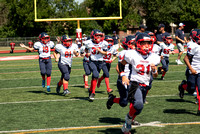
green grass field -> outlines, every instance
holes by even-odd
[[[82,76],[84,72],[82,65],[82,58],[74,58],[73,61],[71,76],[69,83],[69,89],[72,93],[68,96],[57,95],[55,90],[56,85],[60,78],[60,72],[53,58],[53,65],[51,87],[51,93],[46,94],[46,88],[42,88],[41,83],[41,78],[39,69],[38,60],[5,61],[1,61],[0,68],[0,118],[0,133],[31,133],[42,134],[46,133],[55,134],[101,134],[121,134],[121,127],[124,122],[124,118],[129,109],[129,107],[122,108],[116,104],[108,111],[106,107],[107,96],[105,83],[102,83],[101,87],[96,89],[96,94],[94,102],[89,102],[87,89],[84,89],[83,79]],[[132,129],[132,133],[141,134],[198,134],[200,123],[200,117],[196,116],[198,106],[195,103],[195,97],[186,94],[183,100],[178,97],[178,86],[183,79],[185,79],[185,65],[176,65],[175,60],[177,58],[177,54],[170,56],[170,63],[169,70],[166,75],[165,80],[161,81],[159,78],[154,80],[152,89],[149,92],[147,98],[148,104],[145,104],[144,108],[141,114],[135,118],[143,125]],[[117,61],[112,63],[112,67],[110,73],[110,85],[113,90],[115,95],[119,96],[116,86],[117,75],[115,68]],[[0,54],[0,57],[18,55],[20,54]],[[148,124],[152,122],[158,122],[157,125]],[[31,55],[28,53],[23,53],[22,55]]]

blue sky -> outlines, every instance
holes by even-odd
[[[80,3],[84,1],[85,0],[75,0],[75,1]]]

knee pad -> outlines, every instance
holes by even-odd
[[[86,75],[90,75],[91,73],[91,71],[90,70],[86,70],[85,73]]]
[[[98,79],[99,75],[98,71],[94,71],[96,72],[93,72],[92,78]]]
[[[126,100],[122,99],[120,99],[119,105],[122,107],[126,107],[128,103],[127,98]]]
[[[70,77],[70,75],[66,73],[66,74],[63,75],[65,80],[68,81],[69,81]]]
[[[166,66],[162,66],[162,68],[166,73],[168,71],[168,67]]]
[[[45,70],[41,70],[41,72],[40,72],[42,76],[46,75],[46,71]]]
[[[104,79],[105,77],[109,78],[109,73],[103,73]]]
[[[143,108],[143,102],[137,101],[139,102],[135,102],[134,105],[134,107],[136,110],[135,116],[136,115],[140,114]]]
[[[47,71],[46,74],[48,77],[51,76],[51,71]]]

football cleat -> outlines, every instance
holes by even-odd
[[[71,92],[67,89],[65,89],[63,93],[64,96],[71,94]]]
[[[42,86],[44,89],[45,85],[45,80],[42,80]]]
[[[58,95],[60,92],[60,88],[61,88],[58,84],[57,82],[57,84],[56,91]]]
[[[126,115],[125,120],[125,122],[121,130],[122,130],[123,133],[128,134],[129,134],[132,126],[131,125],[132,123],[132,119],[127,116],[129,115]]]
[[[132,120],[132,125],[140,125],[140,123],[138,121]]]
[[[200,110],[197,111],[197,116],[200,116]]]
[[[108,90],[107,88],[107,93],[110,94],[114,91],[113,90],[109,88]]]
[[[165,77],[161,76],[161,80],[164,80],[164,78]]]
[[[47,92],[48,92],[52,91],[50,90],[50,86],[47,86]]]
[[[92,92],[89,96],[89,100],[94,100],[94,98],[95,94],[93,93]]]
[[[179,97],[182,99],[184,96],[184,90],[182,86],[182,85],[187,83],[186,79],[185,81],[184,79],[179,86],[178,88],[179,90]]]
[[[107,108],[107,109],[111,109],[112,105],[114,104],[113,100],[115,100],[113,99],[117,97],[112,94],[110,94],[108,98],[108,100],[106,104]]]

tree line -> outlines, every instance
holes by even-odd
[[[153,30],[157,28],[158,24],[162,23],[166,25],[167,32],[171,30],[169,24],[172,22],[176,24],[183,22],[186,26],[185,32],[189,32],[192,28],[196,28],[200,26],[200,0],[122,0],[122,13],[123,19],[119,20],[98,20],[80,21],[81,26],[83,33],[89,34],[92,29],[99,29],[103,31],[107,34],[112,33],[112,31],[125,31],[128,29],[137,28],[143,21],[145,18],[148,30]],[[43,22],[34,22],[34,0],[1,0],[0,5],[0,37],[27,37],[38,36],[41,32],[45,31],[52,36],[61,35],[65,34],[74,35],[77,27],[77,21]],[[97,17],[101,16],[108,17],[119,16],[119,0],[84,0],[84,2],[80,4],[73,0],[37,0],[38,11],[38,18],[62,18],[93,17]]]

